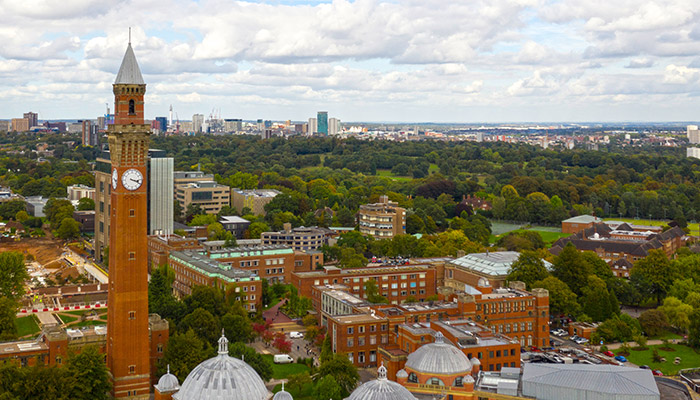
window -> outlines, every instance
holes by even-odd
[[[414,383],[418,383],[418,379],[416,374],[412,372],[411,372],[408,377],[408,382]]]
[[[129,260],[135,260],[135,252],[129,252]]]
[[[354,332],[354,328],[352,327],[348,327],[347,329],[347,333],[349,334],[353,334]]]
[[[135,115],[135,101],[132,99],[130,99],[129,102],[129,115]]]
[[[135,311],[129,311],[129,320],[134,320],[135,318]]]
[[[130,374],[134,374],[135,372],[135,365],[130,365],[129,368],[129,372]]]
[[[460,376],[455,379],[453,386],[458,387],[462,387],[463,385],[463,377]]]
[[[364,337],[359,337],[358,340],[358,346],[364,346],[365,344],[365,337],[363,336]]]
[[[353,347],[354,345],[354,339],[352,338],[348,338],[347,341],[347,347]]]
[[[163,344],[161,343],[160,342],[157,346],[157,352],[159,353],[163,353]]]

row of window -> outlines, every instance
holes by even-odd
[[[366,342],[365,336],[357,337],[357,346],[365,346]],[[374,335],[369,336],[369,345],[377,345],[377,337]],[[354,338],[347,338],[347,348],[351,348],[355,346]],[[380,340],[381,344],[388,344],[388,335],[381,335]]]

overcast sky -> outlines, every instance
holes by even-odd
[[[236,2],[228,0],[0,0],[0,118],[19,117],[28,110],[39,112],[39,119],[94,118],[105,113],[105,102],[114,108],[111,87],[128,42],[128,27],[132,26],[132,43],[147,85],[146,117],[166,116],[171,103],[181,120],[190,120],[193,113],[210,114],[215,107],[224,118],[304,120],[323,109],[344,121],[483,122],[516,121],[691,121],[700,119],[700,0],[527,0],[293,1]]]

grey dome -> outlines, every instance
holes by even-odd
[[[455,374],[470,374],[472,370],[472,365],[466,355],[460,350],[452,344],[444,342],[444,337],[441,332],[437,332],[434,343],[430,343],[422,346],[408,356],[405,367],[422,373],[450,375]]]
[[[403,369],[402,369],[398,371],[396,375],[397,378],[406,378],[408,377],[408,373]]]
[[[293,400],[293,399],[292,395],[284,390],[284,383],[283,381],[281,391],[278,392],[273,396],[272,400]]]
[[[173,399],[178,400],[268,400],[271,396],[264,383],[255,370],[243,361],[228,355],[228,341],[222,333],[219,343],[219,351],[217,356],[203,362],[193,369],[183,383],[179,391],[173,395]]]
[[[480,360],[478,358],[474,357],[470,360],[470,361],[473,366],[480,366],[481,364]]]
[[[382,365],[378,370],[378,378],[375,380],[367,382],[354,390],[346,400],[417,400],[406,388],[401,385],[386,378],[386,368]]]
[[[177,377],[170,373],[170,369],[168,364],[167,369],[167,373],[161,376],[156,387],[160,393],[174,391],[179,389],[180,387]]]

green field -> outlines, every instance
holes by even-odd
[[[85,321],[80,322],[70,325],[69,327],[74,329],[76,328],[88,326],[102,326],[106,325],[106,322],[101,320],[87,320]]]
[[[560,228],[556,227],[546,227],[534,226],[529,228],[523,229],[518,225],[498,222],[492,222],[492,231],[493,233],[490,239],[490,243],[495,243],[501,235],[511,232],[534,231],[539,233],[545,243],[550,246],[555,242],[561,238],[569,236],[570,234],[562,233]]]
[[[289,386],[285,386],[285,390],[291,394],[295,400],[314,400],[315,398],[313,395],[313,390],[314,384],[307,384],[303,386],[302,391],[299,391],[295,388],[290,388]],[[282,389],[282,385],[278,383],[273,389],[273,393],[277,393]]]
[[[66,324],[68,324],[75,321],[79,319],[78,317],[69,315],[62,313],[58,314],[58,315],[62,321]]]
[[[288,364],[277,364],[273,363],[274,356],[271,354],[266,354],[262,356],[268,359],[272,365],[273,369],[273,379],[286,379],[289,375],[302,373],[310,371],[309,367],[303,364],[292,363]]]
[[[657,220],[645,219],[623,218],[605,218],[604,221],[618,221],[627,222],[631,224],[637,225],[658,226],[663,226],[668,224],[671,220]],[[688,223],[688,227],[691,234],[697,234],[700,229],[700,223]]]
[[[692,349],[684,345],[676,344],[671,344],[668,346],[676,351],[667,351],[659,350],[659,356],[666,358],[666,362],[662,363],[657,363],[653,362],[653,349],[661,347],[661,345],[648,346],[650,349],[643,351],[630,350],[630,355],[626,357],[630,362],[639,365],[647,365],[653,369],[658,369],[666,375],[676,375],[679,370],[687,368],[694,368],[700,365],[700,355]],[[678,365],[673,364],[675,357],[681,357],[681,363]]]
[[[386,177],[396,181],[409,181],[413,180],[413,178],[409,176],[396,176],[392,174],[390,170],[382,169],[378,169],[375,176]]]
[[[40,330],[37,319],[35,315],[28,315],[28,316],[17,318],[15,320],[15,324],[17,328],[18,336],[22,337],[30,335],[34,335],[40,332]]]

